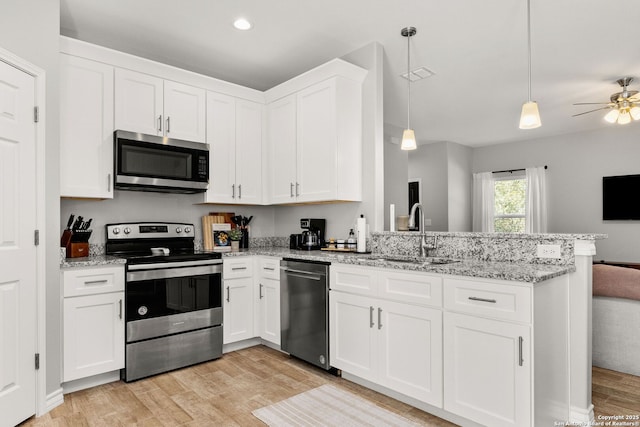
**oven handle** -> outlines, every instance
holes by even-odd
[[[150,270],[163,269],[167,269],[175,267],[185,267],[200,266],[219,265],[221,269],[222,260],[195,260],[191,261],[186,261],[168,262],[158,263],[140,264],[128,265],[127,271]]]
[[[214,265],[177,268],[172,268],[137,271],[128,271],[126,277],[128,283],[139,281],[183,277],[197,276],[201,275],[222,274],[222,264],[214,264]]]

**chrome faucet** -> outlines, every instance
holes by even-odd
[[[420,252],[422,257],[428,256],[428,249],[436,249],[436,237],[434,236],[434,245],[427,245],[426,240],[426,233],[424,227],[424,209],[420,203],[415,203],[412,207],[410,213],[409,224],[409,228],[415,228],[415,214],[419,207],[420,211],[420,219],[419,230],[421,235]]]

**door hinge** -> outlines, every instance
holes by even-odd
[[[34,245],[37,246],[39,245],[40,238],[39,235],[39,230],[37,229],[35,230],[34,231]]]
[[[35,356],[35,369],[38,370],[39,370],[40,366],[40,357],[39,353],[36,353]]]
[[[39,122],[39,110],[38,106],[34,106],[34,122],[37,123]]]

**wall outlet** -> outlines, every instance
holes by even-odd
[[[561,245],[541,244],[537,244],[537,257],[540,258],[561,259]]]

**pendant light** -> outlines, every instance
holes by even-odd
[[[403,150],[415,150],[417,146],[415,135],[414,131],[410,128],[410,86],[411,82],[410,63],[410,38],[415,35],[417,31],[415,27],[406,27],[401,30],[401,35],[407,38],[407,128],[404,130],[402,139],[401,148]]]
[[[527,0],[527,22],[528,44],[528,101],[523,104],[521,114],[519,126],[520,129],[533,129],[541,126],[541,122],[537,103],[531,100],[531,30],[530,7],[530,0]]]

